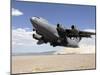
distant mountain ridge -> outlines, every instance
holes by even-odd
[[[44,52],[32,53],[12,53],[12,56],[18,56],[31,55],[52,55],[57,51],[46,51],[48,52]]]

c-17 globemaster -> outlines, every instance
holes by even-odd
[[[71,27],[71,29],[66,29],[59,24],[57,24],[57,26],[51,24],[46,20],[41,17],[34,17],[30,18],[30,20],[33,26],[33,31],[36,31],[36,34],[33,34],[33,38],[39,41],[36,43],[39,45],[45,43],[50,43],[50,45],[54,47],[57,46],[59,46],[72,47],[77,48],[78,46],[78,44],[83,37],[90,38],[91,38],[91,35],[95,35],[95,33],[91,32],[81,31],[77,29],[76,28],[73,24]]]

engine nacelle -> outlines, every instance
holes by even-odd
[[[39,40],[43,37],[42,36],[37,34],[33,34],[33,38],[37,40]]]
[[[72,25],[71,28],[73,30],[79,31],[78,28],[77,29],[75,25]]]
[[[71,32],[72,36],[76,36],[76,38],[79,34],[79,30],[75,27],[77,26],[72,25],[71,28]]]

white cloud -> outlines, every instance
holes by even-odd
[[[57,50],[60,48],[58,47],[53,47],[48,44],[50,43],[39,45],[37,45],[37,40],[33,39],[32,36],[33,32],[34,34],[37,33],[29,30],[31,29],[27,28],[16,28],[18,29],[13,29],[12,32],[12,53],[27,53],[32,52],[30,53],[35,52],[39,52],[52,51]]]
[[[12,16],[19,16],[24,14],[19,10],[14,8],[13,8],[12,9]]]
[[[83,38],[79,44],[82,45],[86,46],[90,45],[94,46],[95,44],[95,35],[91,35],[91,38]],[[93,29],[86,29],[82,31],[94,32],[95,34],[95,30]]]
[[[32,38],[32,34],[36,32],[29,31],[29,28],[23,28],[25,29],[19,28],[15,29],[13,29],[12,32],[12,53],[18,53],[23,52],[21,53],[26,52],[30,52],[31,48],[33,51],[34,46],[35,46],[37,41],[36,40]]]
[[[20,28],[16,28],[18,29],[13,29],[12,32],[12,39],[13,43],[12,41],[13,46],[22,45],[29,46],[27,45],[32,45],[34,41],[35,43],[36,41],[36,40],[32,38],[32,34],[36,32],[28,31],[27,32],[27,28],[24,29]]]
[[[95,29],[84,29],[86,30],[82,30],[85,31],[90,32],[94,32],[95,34]]]
[[[38,41],[32,38],[32,34],[36,32],[30,31],[30,29],[28,28],[23,28],[25,29],[19,28],[15,29],[13,29],[12,32],[12,49],[14,53],[19,52],[37,52],[46,51],[50,50],[48,51],[53,50],[51,51],[55,50],[58,51],[54,53],[57,54],[59,53],[60,54],[77,53],[95,53],[95,36],[92,37],[94,38],[83,38],[79,44],[79,48],[75,48],[61,47],[53,47],[49,45],[49,42],[48,44],[38,45],[36,44],[37,42]]]

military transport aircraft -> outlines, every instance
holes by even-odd
[[[43,17],[34,17],[30,18],[30,20],[33,26],[33,31],[36,31],[36,34],[33,34],[33,38],[39,41],[36,43],[39,45],[45,43],[50,43],[50,45],[54,47],[57,46],[73,47],[75,48],[79,47],[78,44],[83,37],[90,38],[91,38],[91,35],[95,35],[95,33],[91,32],[81,31],[77,29],[76,29],[75,25],[72,25],[70,29],[66,29],[63,27],[61,26],[63,25],[57,24],[57,26],[50,24],[47,20],[42,18]]]

